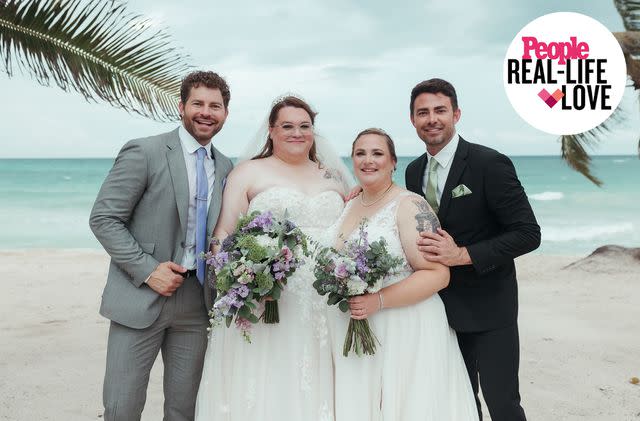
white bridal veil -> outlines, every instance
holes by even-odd
[[[316,147],[316,152],[318,159],[323,167],[339,175],[343,184],[344,193],[348,193],[355,184],[353,176],[338,154],[327,139],[320,134],[314,125],[314,139]],[[288,97],[295,97],[307,103],[314,109],[309,102],[299,95],[291,93],[287,93],[278,97],[272,102],[272,106],[268,111],[260,127],[239,158],[239,162],[249,160],[260,153],[267,141],[269,124],[268,119],[271,108]]]

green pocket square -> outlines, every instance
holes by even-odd
[[[452,198],[462,197],[463,196],[469,195],[473,192],[467,187],[463,183],[452,189]]]

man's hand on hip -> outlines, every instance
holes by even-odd
[[[183,274],[188,270],[182,266],[170,261],[159,264],[155,270],[151,274],[147,282],[150,288],[157,292],[158,294],[169,297],[181,286],[184,280]]]

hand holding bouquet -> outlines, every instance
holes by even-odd
[[[369,244],[365,221],[359,225],[358,238],[346,242],[342,250],[337,250],[331,247],[321,249],[317,255],[314,271],[316,279],[313,286],[321,296],[328,294],[327,305],[333,305],[337,304],[341,311],[345,312],[349,311],[349,305],[347,300],[351,297],[368,293],[376,293],[381,289],[384,278],[390,274],[393,269],[403,263],[401,258],[391,256],[386,248],[386,241],[382,238]],[[371,355],[375,354],[377,339],[371,330],[367,319],[359,320],[350,319],[349,325],[343,348],[343,356],[347,356],[352,348],[358,356],[363,354]]]
[[[279,323],[279,318],[277,301],[289,278],[304,261],[300,258],[308,253],[306,236],[285,216],[282,220],[278,220],[269,212],[254,212],[239,219],[235,231],[222,242],[220,250],[216,253],[209,252],[204,257],[215,273],[215,287],[217,291],[217,297],[210,314],[212,327],[222,320],[226,320],[227,327],[234,321],[247,341],[250,342],[250,327],[262,318],[265,323]],[[262,301],[271,298],[266,302],[264,311],[259,317],[256,313]]]

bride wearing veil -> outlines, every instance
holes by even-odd
[[[278,302],[280,317],[279,324],[256,324],[252,331],[251,343],[247,343],[236,329],[219,326],[211,331],[196,407],[196,420],[204,421],[287,420],[333,420],[333,368],[324,301],[313,289],[313,262],[307,262],[292,275]],[[350,173],[326,140],[317,134],[314,127],[316,114],[306,102],[297,96],[287,95],[274,101],[266,121],[255,140],[249,147],[242,160],[227,178],[221,213],[213,235],[222,240],[233,231],[239,215],[254,211],[271,211],[277,218],[285,214],[313,240],[322,241],[322,236],[340,215],[344,207],[343,198],[352,182]]]

